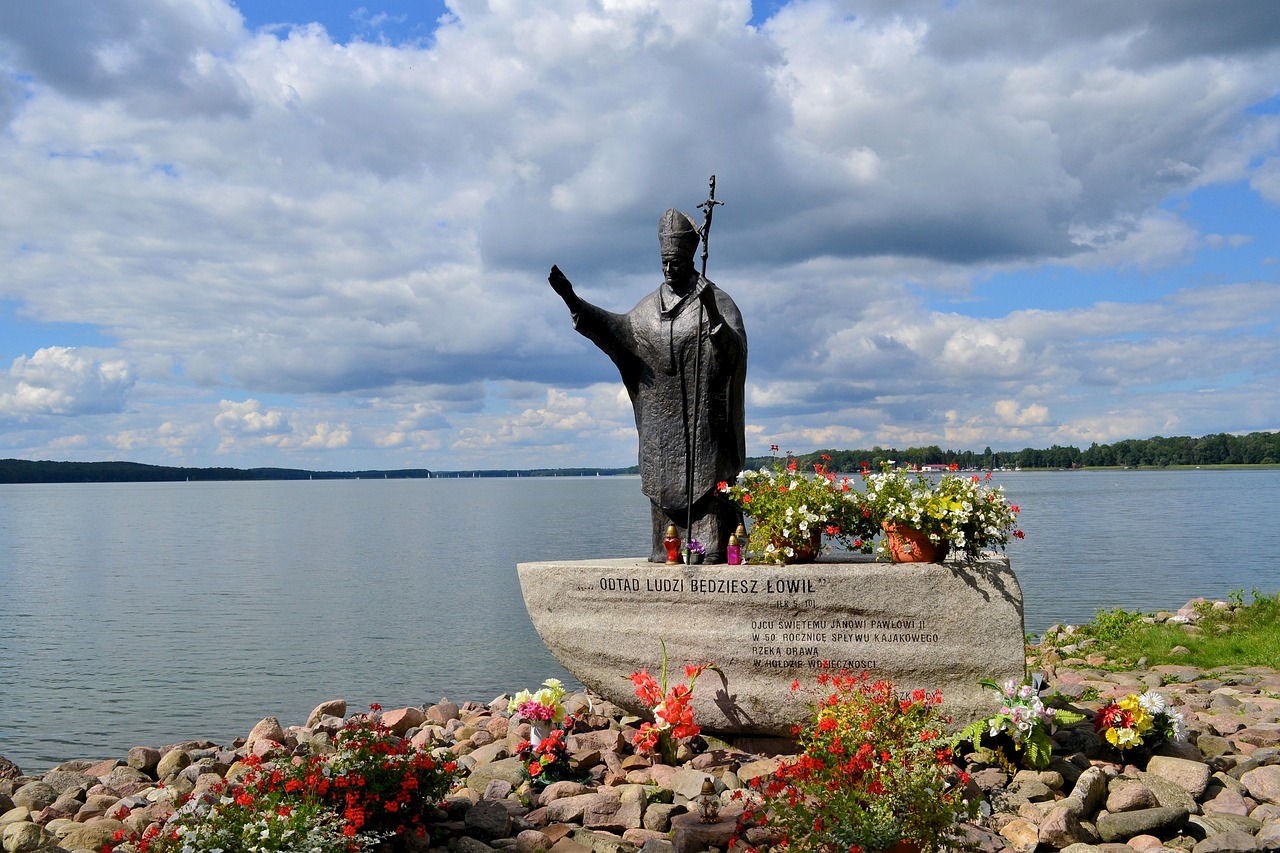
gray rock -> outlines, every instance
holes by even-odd
[[[498,760],[485,764],[476,765],[468,775],[465,784],[468,789],[481,793],[486,789],[491,780],[500,779],[510,782],[514,786],[518,786],[525,778],[525,768],[519,758],[511,757]]]
[[[1202,830],[1205,837],[1233,830],[1246,832],[1252,835],[1257,833],[1261,828],[1262,822],[1246,816],[1236,815],[1218,814],[1216,815],[1196,815],[1189,818],[1188,825],[1198,827]]]
[[[1188,809],[1175,807],[1162,807],[1129,812],[1102,814],[1097,821],[1097,832],[1104,842],[1122,842],[1137,835],[1146,834],[1163,835],[1182,828],[1188,820],[1189,814]]]
[[[42,777],[43,781],[49,783],[60,795],[72,791],[84,792],[101,781],[95,776],[81,772],[65,770],[51,770]]]
[[[1196,746],[1206,758],[1211,758],[1225,755],[1234,752],[1234,747],[1228,739],[1213,734],[1201,734],[1196,742]]]
[[[449,850],[453,853],[493,853],[494,848],[480,840],[469,836],[464,835],[455,838],[451,838],[449,842]]]
[[[558,799],[545,806],[548,820],[552,822],[571,823],[581,823],[588,808],[595,804],[597,800],[608,800],[613,803],[616,812],[616,804],[620,803],[620,799],[615,792],[606,793],[598,792]]]
[[[126,795],[134,793],[153,784],[154,779],[146,773],[128,766],[114,768],[103,780],[104,785],[121,795]]]
[[[645,842],[637,853],[675,853],[674,845],[670,841],[663,839],[650,839]]]
[[[519,564],[517,569],[527,610],[544,643],[572,674],[602,697],[634,713],[645,712],[622,673],[661,668],[663,642],[670,660],[678,664],[716,661],[720,671],[704,673],[692,698],[694,716],[704,728],[718,733],[790,736],[792,725],[809,716],[803,704],[791,700],[789,686],[801,667],[823,660],[847,661],[850,669],[872,669],[904,690],[941,688],[945,711],[957,719],[975,719],[991,713],[991,696],[977,683],[984,678],[1022,680],[1025,668],[1021,591],[1005,557],[994,557],[972,563],[890,565],[866,561],[790,566],[663,566],[640,558]],[[805,622],[825,622],[824,628],[788,629],[778,615],[779,590],[812,590],[813,607],[805,610]],[[784,632],[799,631],[813,639],[783,640]],[[753,647],[770,649],[760,656],[742,652]],[[802,653],[785,654],[787,647],[807,650]],[[858,649],[858,659],[849,661],[851,647]]]
[[[23,785],[13,792],[11,799],[16,806],[23,806],[35,812],[53,804],[58,799],[58,791],[50,784],[42,780],[34,780]]]
[[[1268,722],[1252,723],[1236,734],[1236,739],[1255,746],[1264,747],[1275,747],[1280,746],[1280,723]]]
[[[480,800],[467,810],[464,821],[468,833],[483,840],[490,840],[509,837],[512,826],[512,817],[506,806],[500,800]]]
[[[1096,767],[1090,767],[1080,774],[1072,790],[1071,795],[1082,802],[1084,814],[1094,814],[1100,809],[1107,794],[1108,783],[1106,776],[1102,770]]]
[[[1196,843],[1193,853],[1250,853],[1259,849],[1255,837],[1249,833],[1236,830],[1226,832],[1210,836]]]
[[[686,813],[688,809],[684,804],[656,803],[649,803],[645,810],[642,823],[643,828],[659,832],[669,832],[671,825],[671,819],[675,816]]]
[[[1190,814],[1198,814],[1201,810],[1195,799],[1185,788],[1161,776],[1146,772],[1140,772],[1136,774],[1137,780],[1153,791],[1162,807],[1185,809]]]
[[[1055,792],[1033,775],[1021,778],[1017,778],[1009,785],[1010,790],[1024,797],[1031,802],[1038,802],[1053,801]]]

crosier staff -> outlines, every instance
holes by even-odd
[[[694,475],[697,457],[697,434],[699,418],[700,390],[702,371],[702,328],[704,321],[705,306],[700,295],[697,329],[697,342],[695,358],[695,380],[689,451],[686,463],[686,497],[687,515],[686,536],[692,540]],[[709,252],[709,238],[712,222],[714,207],[724,203],[715,199],[716,178],[713,174],[709,180],[709,197],[697,207],[705,212],[704,222],[700,232],[702,246],[700,278],[697,286],[701,287],[706,274]],[[692,562],[692,551],[686,551],[686,562]]]

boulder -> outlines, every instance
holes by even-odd
[[[1202,762],[1153,754],[1149,761],[1146,770],[1150,773],[1173,782],[1186,791],[1194,798],[1198,798],[1204,793],[1211,774],[1210,768]]]
[[[149,776],[154,776],[159,762],[162,757],[162,753],[154,747],[136,746],[130,749],[127,756],[127,766]]]
[[[60,846],[69,850],[80,850],[99,851],[112,844],[117,832],[127,832],[127,827],[122,821],[111,819],[99,819],[88,823],[77,824],[61,837]]]
[[[1077,816],[1066,806],[1057,806],[1047,813],[1038,826],[1038,838],[1040,842],[1056,849],[1062,849],[1078,843],[1093,843],[1097,841],[1096,835],[1083,827]]]
[[[1185,825],[1189,817],[1189,813],[1185,808],[1169,807],[1161,807],[1130,812],[1101,814],[1098,818],[1097,823],[1098,834],[1104,842],[1122,842],[1137,835],[1144,834],[1164,835],[1180,829]]]
[[[1111,787],[1106,802],[1106,809],[1110,812],[1120,812],[1154,808],[1160,805],[1156,796],[1150,789],[1138,782],[1131,780],[1118,780]]]
[[[345,699],[332,699],[319,704],[308,715],[305,726],[311,728],[318,726],[325,717],[334,717],[345,718],[347,711],[347,704]]]
[[[1247,788],[1249,795],[1256,800],[1274,804],[1280,804],[1280,765],[1269,765],[1256,768],[1245,773],[1240,776],[1241,783]]]
[[[251,730],[245,740],[246,746],[252,748],[259,740],[266,740],[278,744],[285,743],[286,735],[277,717],[267,717],[258,722]]]
[[[426,717],[422,709],[413,706],[382,712],[381,721],[396,737],[401,737],[412,728],[418,727],[426,721]]]
[[[11,798],[15,806],[24,806],[33,812],[37,812],[53,804],[58,799],[58,791],[50,784],[42,780],[34,780],[23,785],[13,792]]]
[[[833,668],[861,671],[893,681],[899,689],[942,689],[943,710],[959,721],[988,715],[992,699],[978,683],[983,678],[1021,680],[1026,669],[1021,590],[1006,558],[992,557],[969,563],[892,565],[857,559],[800,566],[664,566],[640,558],[524,563],[516,567],[525,603],[536,630],[553,655],[584,684],[604,698],[635,714],[646,712],[622,674],[643,669],[660,672],[664,642],[670,668],[713,661],[719,670],[703,672],[691,701],[695,717],[707,731],[733,734],[790,736],[792,726],[809,715],[803,704],[791,700],[790,682],[826,661]]]

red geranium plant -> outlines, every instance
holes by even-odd
[[[396,834],[425,834],[432,808],[444,798],[458,775],[453,761],[440,761],[390,732],[375,716],[380,707],[373,705],[374,715],[354,717],[336,737],[334,753],[263,758],[252,754],[242,759],[243,769],[199,797],[185,796],[174,814],[164,823],[154,823],[138,836],[121,831],[113,843],[130,842],[137,853],[176,853],[220,850],[224,853],[351,853],[374,848]]]
[[[865,675],[823,672],[818,677],[819,698],[812,704],[813,718],[795,732],[803,752],[795,759],[783,763],[772,775],[747,781],[761,797],[746,801],[738,838],[750,826],[764,826],[772,847],[828,853],[878,853],[905,839],[927,853],[932,853],[960,840],[959,820],[976,818],[979,802],[965,799],[966,775],[953,764],[945,720],[940,711],[941,693],[916,690],[904,698],[889,681],[872,681]],[[801,689],[797,680],[791,689]]]

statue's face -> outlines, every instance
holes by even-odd
[[[662,267],[666,283],[679,294],[690,288],[694,270],[693,258],[691,254],[678,251],[671,251],[663,250],[662,255]]]

